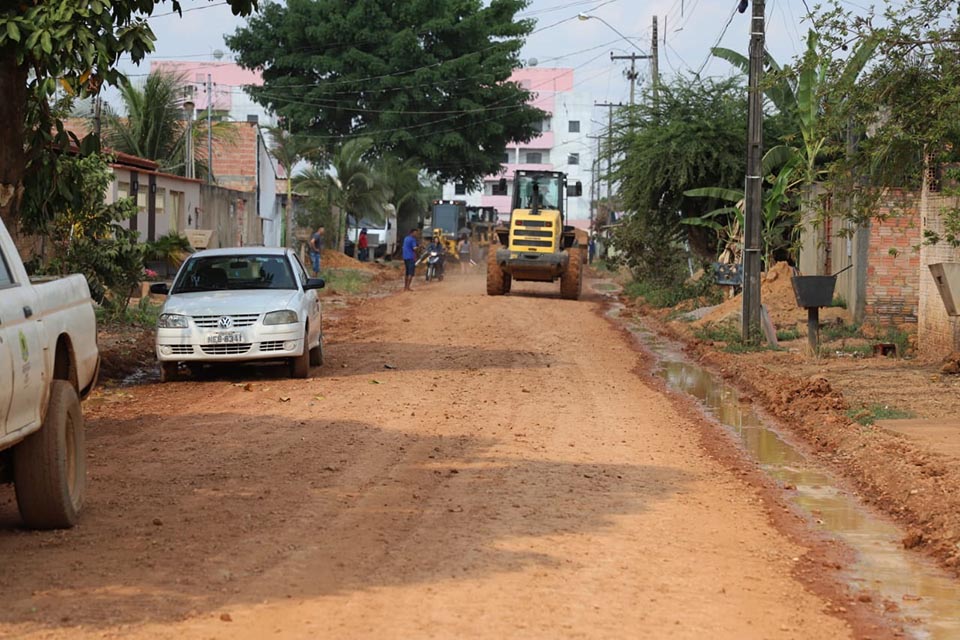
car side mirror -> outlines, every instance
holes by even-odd
[[[162,295],[169,295],[169,287],[167,283],[155,283],[151,284],[149,290],[151,294]]]
[[[304,290],[314,290],[321,289],[325,287],[325,280],[322,278],[309,278],[304,286]]]

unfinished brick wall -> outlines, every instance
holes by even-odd
[[[948,316],[927,265],[940,262],[960,262],[960,250],[951,247],[945,243],[929,246],[921,246],[920,254],[919,281],[918,350],[922,356],[939,357],[960,349],[960,318]],[[925,192],[921,201],[922,227],[943,234],[942,212],[945,209],[960,206],[960,199],[947,197],[937,193]]]
[[[916,248],[921,242],[921,232],[917,199],[896,194],[881,205],[877,218],[871,222],[867,255],[868,259],[865,301],[865,322],[869,324],[898,326],[907,325],[915,326],[918,321],[918,311],[920,295],[920,255]]]
[[[229,132],[225,134],[221,140],[215,140],[213,144],[213,162],[212,167],[216,183],[220,187],[242,191],[254,191],[256,187],[257,165],[257,143],[258,129],[256,123],[235,122],[217,124],[222,128],[229,128]],[[204,160],[207,156],[207,146],[205,141],[197,144],[197,158]],[[206,176],[197,176],[205,179]]]

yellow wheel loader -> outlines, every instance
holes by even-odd
[[[518,170],[514,175],[512,212],[509,227],[496,227],[495,232],[497,243],[489,248],[487,264],[487,295],[502,295],[509,292],[513,281],[560,282],[561,297],[565,299],[579,299],[586,246],[581,247],[577,241],[574,227],[565,225],[564,202],[568,195],[578,196],[582,194],[582,185],[578,182],[568,188],[565,174],[561,172]],[[500,188],[505,191],[507,181],[502,178]]]

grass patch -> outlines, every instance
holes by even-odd
[[[848,409],[846,413],[847,417],[865,426],[873,425],[877,420],[892,419],[903,419],[915,417],[915,414],[909,411],[895,408],[888,405],[878,404],[872,404],[865,407]]]
[[[706,304],[716,304],[722,301],[722,294],[721,289],[703,277],[700,281],[693,283],[685,283],[677,285],[666,285],[638,280],[633,280],[624,287],[624,294],[633,298],[642,298],[646,303],[655,308],[664,308],[673,307],[687,300],[701,300]]]
[[[776,350],[762,340],[744,342],[741,333],[741,328],[735,323],[727,322],[718,324],[708,324],[695,331],[694,335],[701,340],[725,343],[724,350],[729,353],[747,353],[766,350]]]
[[[153,301],[148,297],[142,297],[137,305],[129,306],[121,312],[101,306],[95,306],[95,315],[99,325],[125,325],[141,327],[156,327],[163,303]]]
[[[372,272],[354,269],[325,269],[321,271],[321,276],[326,282],[325,289],[332,290],[342,293],[354,294],[362,292],[371,282],[373,278]]]
[[[841,295],[836,295],[833,297],[830,307],[837,307],[841,308],[846,309],[848,308],[848,304],[845,298]]]
[[[866,345],[845,345],[838,349],[841,353],[849,354],[855,357],[871,357],[873,354],[873,346],[868,344]]]
[[[849,338],[853,338],[862,337],[860,329],[860,325],[854,324],[840,324],[830,323],[820,327],[820,338],[821,342],[827,342]]]
[[[896,327],[888,327],[883,341],[895,344],[897,348],[897,354],[900,358],[905,356],[910,347],[910,337],[908,333]]]
[[[800,338],[801,334],[799,330],[795,327],[791,328],[778,329],[776,335],[778,341],[782,341],[786,342],[796,340]]]

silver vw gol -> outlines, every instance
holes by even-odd
[[[242,247],[201,251],[190,256],[180,268],[172,284],[158,283],[151,286],[150,293],[168,295],[157,323],[156,349],[162,381],[175,380],[181,373],[181,365],[262,360],[284,360],[289,363],[291,376],[299,378],[308,378],[311,366],[320,366],[323,360],[322,314],[317,290],[324,286],[324,279],[311,279],[292,250],[283,248]]]

